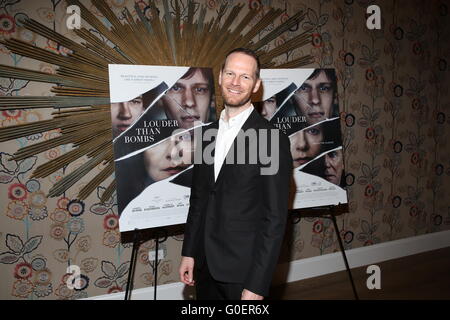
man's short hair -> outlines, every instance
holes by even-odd
[[[214,88],[215,90],[214,83],[214,76],[211,68],[190,67],[186,73],[180,78],[184,80],[189,79],[194,76],[194,74],[198,71],[200,72],[203,77],[207,80],[209,89],[210,91],[210,97],[211,99],[214,94]]]
[[[256,52],[251,49],[245,48],[235,48],[226,54],[224,62],[222,66],[222,72],[225,66],[225,63],[227,59],[231,54],[236,53],[242,53],[252,57],[255,59],[257,66],[255,73],[256,77],[256,79],[259,79],[260,77],[260,62]]]
[[[319,76],[319,74],[323,72],[331,83],[334,85],[333,88],[334,90],[337,80],[336,74],[334,69],[330,69],[326,68],[327,69],[315,69],[311,75],[309,76],[307,80],[315,79],[315,78]]]

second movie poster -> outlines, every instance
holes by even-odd
[[[336,74],[334,69],[262,69],[261,74],[264,90],[259,102],[255,103],[263,116],[271,123],[286,134],[290,140],[294,171],[293,172],[292,197],[290,205],[291,209],[309,208],[342,204],[347,203],[347,193],[345,187],[344,163],[339,111],[338,95]]]

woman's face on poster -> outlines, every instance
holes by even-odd
[[[191,165],[192,161],[194,147],[193,136],[188,132],[174,136],[173,136],[150,148],[144,151],[144,164],[146,171],[153,181],[158,181],[167,178],[184,170]]]
[[[290,136],[291,148],[291,154],[293,159],[293,163],[294,169],[310,161],[320,154],[322,144],[324,137],[323,130],[321,125],[317,125],[299,131]]]
[[[325,71],[321,71],[315,78],[306,80],[293,96],[294,105],[295,105],[301,115],[305,116],[306,121],[309,125],[317,123],[331,117],[333,112],[334,92],[332,81],[326,75]]]
[[[211,94],[210,81],[204,75],[200,69],[196,67],[196,71],[188,78],[184,79],[179,79],[167,92],[161,99],[167,116],[171,119],[177,120],[179,128],[188,129],[202,123],[206,122],[209,116],[209,109],[211,105]]]
[[[342,175],[344,166],[343,161],[343,154],[342,150],[337,150],[329,152],[325,156],[325,179],[330,182],[334,184],[339,185],[341,180]]]

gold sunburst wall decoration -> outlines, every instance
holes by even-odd
[[[0,110],[55,108],[51,119],[0,128],[0,142],[58,129],[61,134],[48,140],[23,147],[16,151],[11,159],[18,161],[31,157],[55,147],[69,144],[73,146],[72,150],[37,167],[31,175],[36,178],[44,178],[85,156],[89,160],[59,180],[49,191],[48,197],[60,196],[101,163],[105,167],[79,191],[78,198],[84,200],[101,184],[114,173],[114,166],[109,97],[108,64],[126,64],[211,67],[216,77],[227,52],[236,47],[246,47],[255,50],[260,58],[263,68],[294,68],[311,63],[312,56],[303,56],[282,64],[276,64],[276,58],[311,43],[310,31],[303,32],[280,45],[266,51],[266,45],[301,22],[306,14],[301,10],[257,41],[258,35],[285,12],[280,9],[268,9],[262,15],[260,10],[254,9],[240,16],[244,4],[229,5],[225,3],[220,6],[215,17],[206,22],[207,7],[191,1],[186,2],[162,0],[163,10],[159,11],[153,0],[147,3],[146,15],[137,3],[134,17],[126,7],[121,13],[121,19],[114,13],[105,0],[96,0],[91,3],[104,17],[101,21],[87,7],[77,0],[67,0],[67,5],[76,5],[80,9],[81,19],[92,28],[74,29],[75,34],[81,39],[78,43],[34,20],[28,18],[21,21],[25,28],[68,49],[66,54],[58,54],[17,39],[9,39],[1,42],[12,53],[57,66],[57,72],[53,74],[4,65],[0,65],[0,77],[54,84],[51,90],[52,96],[0,96]],[[102,196],[102,201],[109,200],[116,187],[114,178]],[[249,28],[250,23],[259,16],[263,16]],[[182,15],[182,8],[188,12]]]

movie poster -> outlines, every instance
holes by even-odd
[[[294,170],[294,197],[291,209],[307,208],[347,203],[347,194],[343,184],[345,180],[343,154],[336,77],[335,69],[266,69],[260,71],[264,89],[262,98],[255,105],[266,119],[289,136]]]
[[[212,70],[207,68],[125,65],[109,65],[109,71],[111,114],[119,220],[119,228],[121,232],[185,223],[188,214],[191,180],[194,148],[195,148],[194,130],[215,120],[215,107],[214,80]]]

